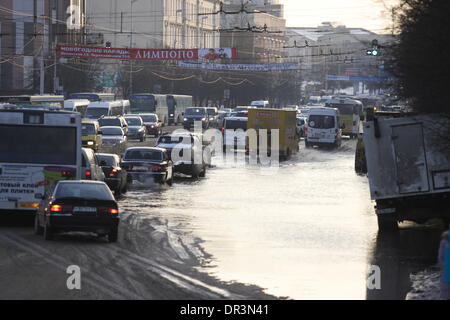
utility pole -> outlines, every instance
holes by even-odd
[[[132,49],[133,44],[132,39],[133,41],[133,3],[137,1],[138,0],[132,0],[130,1],[131,7],[131,24],[130,43],[130,49]],[[130,59],[130,91],[129,89],[130,96],[133,92],[133,61],[134,60]]]
[[[47,39],[48,35],[48,33],[46,29],[46,19],[44,18],[45,6],[45,0],[42,0],[42,5],[43,11],[41,16],[42,26],[42,33],[43,31],[42,39],[42,43],[40,55],[40,94],[42,95],[44,94],[45,86],[45,67],[44,60],[46,52],[46,44],[48,43]]]

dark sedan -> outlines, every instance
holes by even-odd
[[[122,193],[126,193],[128,189],[128,184],[130,181],[127,171],[121,168],[120,164],[121,166],[119,155],[114,154],[99,153],[101,154],[96,154],[97,159],[105,175],[105,181],[109,187],[115,194],[116,196],[120,196]]]
[[[100,237],[108,235],[108,242],[116,242],[118,237],[119,213],[118,205],[108,187],[104,182],[90,181],[60,181],[53,190],[44,197],[36,213],[34,230],[36,234],[43,234],[46,240],[51,240],[56,232],[73,231],[94,232]]]
[[[163,184],[163,183],[172,184],[173,172],[173,164],[166,149],[151,147],[136,147],[127,149],[122,160],[122,168],[126,170],[131,175],[133,182],[138,181],[144,183],[151,179],[155,182]]]
[[[147,135],[152,135],[156,137],[160,136],[162,133],[162,123],[158,118],[157,114],[153,114],[149,113],[151,114],[139,114],[139,115],[142,119],[147,130]]]

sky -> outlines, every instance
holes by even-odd
[[[392,21],[390,13],[387,9],[387,7],[397,4],[399,0],[280,0],[285,6],[285,15],[288,27],[316,27],[325,21],[336,22],[351,27],[361,27],[379,33],[388,33]]]

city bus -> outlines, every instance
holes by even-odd
[[[2,139],[0,146],[0,213],[34,213],[43,197],[54,185],[58,181],[62,180],[81,179],[81,115],[75,112],[57,111],[45,108],[38,109],[14,106],[0,107],[0,135]]]
[[[158,94],[142,93],[130,96],[130,103],[131,113],[135,114],[144,113],[156,113],[164,125],[182,124],[185,110],[193,105],[193,100],[192,96],[182,95],[168,95]]]
[[[342,134],[349,136],[353,138],[357,137],[360,131],[361,123],[364,118],[363,108],[363,104],[358,100],[347,98],[334,98],[329,100],[325,103],[325,107],[332,108],[337,108],[340,113],[340,123],[342,130]]]
[[[57,109],[64,107],[64,96],[60,95],[19,95],[15,96],[0,96],[0,103],[7,103],[16,105],[27,106],[31,107],[34,106],[44,106],[53,107]]]
[[[69,95],[69,99],[86,99],[92,102],[107,101],[112,101],[116,100],[116,95],[113,93],[73,93]]]

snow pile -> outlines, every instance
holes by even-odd
[[[440,300],[440,285],[441,269],[437,266],[421,271],[415,274],[411,274],[410,277],[412,284],[412,290],[406,295],[406,300]]]

